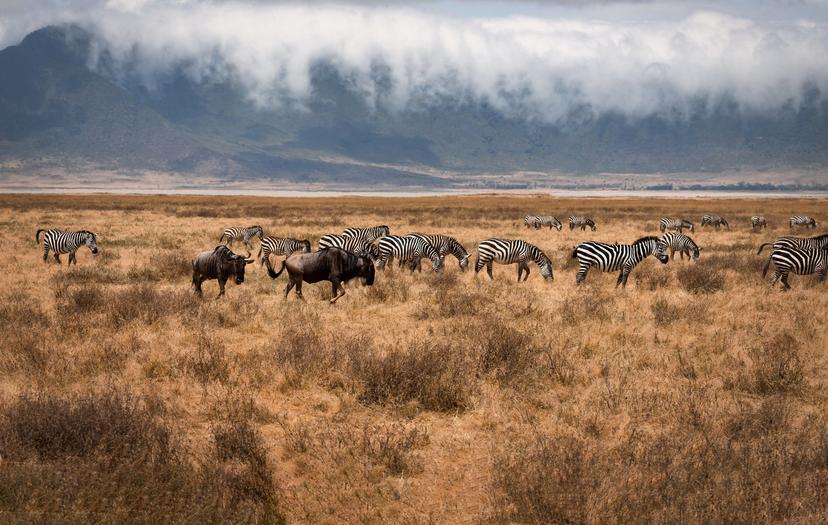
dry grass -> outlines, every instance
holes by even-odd
[[[716,200],[556,199],[534,196],[391,199],[272,199],[245,197],[0,196],[1,237],[8,254],[3,260],[0,330],[0,522],[460,523],[821,522],[828,520],[828,429],[826,288],[811,277],[791,276],[792,292],[771,291],[754,246],[788,233],[785,219],[794,211],[818,217],[828,216],[825,200]],[[283,299],[284,277],[272,282],[258,265],[249,266],[243,286],[228,285],[226,298],[216,301],[216,281],[205,282],[205,300],[195,298],[189,281],[192,255],[213,247],[224,226],[262,223],[270,234],[312,239],[354,225],[390,224],[393,233],[420,231],[452,234],[472,253],[478,240],[493,236],[523,238],[543,248],[553,261],[555,281],[543,282],[535,266],[527,283],[515,284],[516,267],[494,266],[495,279],[460,271],[450,255],[443,275],[392,268],[379,273],[373,288],[350,283],[345,297],[330,307],[328,283],[305,286],[306,301]],[[616,276],[592,271],[585,285],[575,287],[571,250],[580,241],[628,242],[656,231],[659,216],[698,216],[711,211],[729,218],[734,229],[690,234],[703,249],[699,262],[647,260],[634,270],[627,289],[614,289]],[[101,255],[80,250],[76,268],[42,263],[31,233],[46,225],[97,231]],[[598,220],[598,232],[527,230],[520,223],[527,212],[564,216],[586,210]],[[769,230],[752,234],[747,218],[760,212],[770,220]]]

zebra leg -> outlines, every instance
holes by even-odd
[[[493,261],[489,261],[486,265],[487,271],[487,273],[491,280],[493,280]]]
[[[625,266],[620,273],[616,285],[616,289],[620,285],[625,288],[627,283],[628,277],[633,268]]]
[[[788,281],[789,274],[788,272],[784,272],[782,276],[781,281],[784,287],[783,289],[786,291],[791,289],[791,286],[789,285],[787,281]]]
[[[56,260],[58,264],[62,264],[60,258],[60,254],[57,252],[53,252],[54,259]]]
[[[771,288],[774,288],[777,282],[780,278],[782,273],[781,271],[777,270],[774,277],[771,282]]]
[[[580,285],[585,279],[590,268],[590,265],[588,264],[581,263],[579,270],[576,275],[576,285]]]
[[[521,280],[523,269],[523,265],[522,263],[518,263],[517,282],[521,282]]]
[[[44,244],[44,248],[43,259],[44,262],[48,262],[48,256],[49,250],[48,245]]]
[[[76,255],[74,251],[73,251],[69,253],[68,260],[68,265],[70,265],[74,263],[76,266],[77,262],[76,259]]]
[[[527,280],[530,273],[530,268],[528,264],[524,263],[523,264],[525,273],[524,276],[524,282]]]

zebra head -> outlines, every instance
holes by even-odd
[[[305,239],[306,240],[301,240],[299,243],[299,250],[303,253],[309,253],[311,250],[311,244],[309,240]]]
[[[666,264],[669,260],[669,256],[665,253],[667,248],[666,244],[662,239],[654,238],[652,245],[652,255],[656,257],[662,264]],[[698,257],[698,255],[695,256]]]
[[[433,271],[440,273],[443,269],[443,257],[437,255],[433,257],[432,258],[432,267]]]
[[[263,237],[264,233],[262,226],[258,225],[255,225],[247,229],[251,232],[250,233],[251,238],[254,237],[259,237],[260,241]]]
[[[459,259],[459,266],[461,270],[461,271],[465,271],[468,268],[469,264],[469,258],[470,258],[468,252]]]
[[[86,234],[85,244],[93,254],[97,254],[98,250],[96,242],[96,238],[95,234],[89,231],[80,232]]]
[[[541,275],[543,276],[545,280],[554,280],[552,265],[550,260],[545,256],[543,256],[541,264],[539,266]]]

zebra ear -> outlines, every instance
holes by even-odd
[[[699,247],[698,250],[701,251],[704,249],[703,247]]]

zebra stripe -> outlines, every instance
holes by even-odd
[[[341,235],[329,234],[321,237],[319,241],[319,249],[334,247],[339,248],[352,253],[358,256],[366,256],[372,259],[376,263],[380,256],[379,248],[371,242],[359,237],[346,237]]]
[[[767,222],[765,218],[761,216],[752,216],[750,220],[751,224],[753,230],[765,228],[767,228]]]
[[[368,242],[373,242],[382,237],[390,235],[390,231],[389,226],[384,225],[366,228],[360,228],[356,227],[346,228],[341,235],[345,237],[353,237],[362,239]]]
[[[537,229],[541,227],[542,223],[541,216],[531,215],[527,215],[524,219],[524,225],[527,227],[531,227]]]
[[[802,250],[783,247],[774,249],[771,255],[771,259],[777,269],[774,278],[771,283],[772,288],[776,285],[777,281],[781,281],[785,290],[787,290],[791,288],[787,281],[790,272],[799,275],[808,275],[818,273],[818,282],[824,282],[828,273],[828,251],[819,249],[815,250]],[[763,279],[767,274],[767,266],[763,272]]]
[[[379,243],[380,259],[378,264],[378,268],[385,269],[386,265],[396,257],[401,260],[414,261],[419,262],[420,257],[428,257],[432,262],[432,269],[436,272],[442,271],[443,264],[443,260],[435,247],[422,238],[415,236],[396,236],[390,235],[380,238]],[[413,270],[415,266],[412,264],[411,269]]]
[[[258,256],[261,257],[260,266],[264,264],[265,260],[269,260],[270,255],[283,256],[287,257],[296,251],[307,253],[311,251],[311,245],[309,240],[302,240],[291,238],[266,236],[261,241]]]
[[[649,236],[638,239],[632,244],[610,244],[591,241],[579,244],[572,253],[572,258],[579,259],[579,270],[576,277],[576,284],[583,282],[589,270],[593,265],[603,272],[620,271],[616,285],[626,286],[628,276],[635,266],[650,255],[654,256],[663,264],[668,262],[669,258],[664,252],[665,246],[662,240],[653,236]]]
[[[569,216],[569,227],[571,231],[576,227],[580,227],[582,231],[586,231],[585,230],[588,225],[594,232],[597,228],[593,219],[589,217],[577,216]]]
[[[660,218],[660,231],[664,232],[668,230],[673,230],[682,233],[683,229],[689,229],[690,232],[694,232],[694,226],[692,222],[683,219],[675,218]]]
[[[682,260],[683,260],[686,253],[688,259],[698,260],[700,254],[701,248],[687,235],[675,232],[668,232],[661,236],[666,248],[667,246],[670,250],[669,258],[674,259],[674,253],[678,251]]]
[[[488,276],[493,280],[493,263],[506,264],[518,264],[518,274],[517,279],[519,283],[523,272],[525,273],[524,281],[528,279],[530,271],[528,262],[533,261],[539,266],[540,272],[545,280],[554,279],[551,261],[544,252],[534,245],[522,240],[490,238],[483,241],[478,245],[475,269],[476,275],[486,265]]]
[[[410,233],[409,236],[420,238],[434,247],[437,251],[438,255],[442,258],[449,254],[453,255],[458,261],[461,271],[465,271],[469,263],[469,254],[461,244],[454,238],[449,236],[437,234],[430,234]],[[419,269],[420,260],[415,263]]]
[[[68,265],[77,264],[76,255],[76,251],[82,246],[87,246],[93,254],[97,254],[98,251],[95,234],[89,231],[84,230],[72,232],[55,229],[44,230],[39,228],[36,233],[36,243],[40,242],[40,236],[41,232],[45,232],[43,240],[44,249],[43,256],[43,262],[48,261],[48,253],[51,250],[56,261],[60,264],[61,262],[59,254],[69,253]]]
[[[792,216],[789,220],[789,228],[792,229],[796,226],[804,226],[812,228],[816,228],[817,224],[814,218],[806,216]]]
[[[725,219],[720,216],[716,215],[703,215],[701,225],[703,227],[707,225],[715,227],[717,230],[723,225],[730,229],[729,224]]]
[[[264,236],[264,232],[262,227],[258,225],[255,225],[247,228],[233,227],[225,229],[218,242],[224,241],[224,244],[229,247],[236,241],[242,241],[248,251],[248,257],[251,251],[250,240],[254,237],[259,237],[260,241]]]

